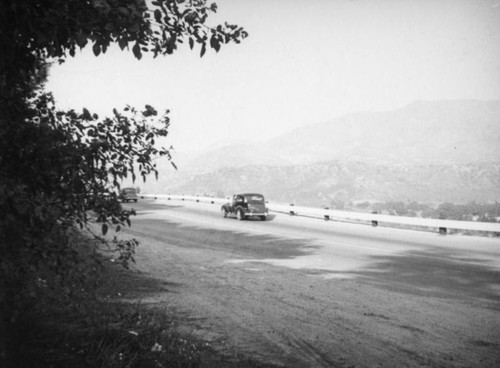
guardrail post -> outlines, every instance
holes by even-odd
[[[371,222],[373,227],[377,227],[378,225],[378,221],[376,220],[372,220]],[[377,214],[377,211],[373,211],[372,214]]]
[[[291,216],[295,215],[295,211],[291,210],[290,209],[289,213]],[[290,203],[290,207],[293,207],[294,206],[293,202],[291,205]]]
[[[327,221],[331,220],[330,219],[330,216],[327,214],[324,215],[324,220]],[[324,210],[329,210],[329,207],[324,207]]]
[[[442,235],[447,235],[447,228],[445,227],[439,227],[439,234]]]

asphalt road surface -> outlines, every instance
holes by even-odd
[[[261,362],[290,367],[500,367],[500,238],[493,238],[440,234],[318,220],[280,214],[273,215],[265,222],[257,220],[239,221],[233,218],[223,218],[218,205],[183,202],[143,200],[129,206],[139,211],[124,235],[134,237],[141,241],[134,268],[141,276],[155,280],[154,286],[138,290],[121,291],[129,297],[174,310],[179,317],[181,329],[205,341],[224,354],[238,354]]]

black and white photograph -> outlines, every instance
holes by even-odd
[[[172,367],[231,368],[500,367],[500,0],[0,0],[0,368],[168,368]]]

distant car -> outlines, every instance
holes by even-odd
[[[137,202],[138,200],[137,192],[135,188],[129,187],[131,188],[125,188],[121,189],[119,198],[124,202],[131,202],[129,201]]]
[[[233,194],[232,201],[225,204],[221,207],[221,211],[224,218],[234,214],[238,220],[244,220],[253,216],[259,217],[263,221],[267,220],[268,213],[268,209],[265,204],[265,200],[263,194],[251,193]]]

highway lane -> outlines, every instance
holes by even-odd
[[[500,268],[500,239],[464,236],[444,236],[436,233],[379,227],[339,222],[326,221],[282,214],[272,215],[270,221],[263,222],[256,220],[240,222],[233,218],[222,218],[218,211],[219,205],[178,201],[176,211],[159,208],[153,212],[141,214],[141,220],[150,219],[158,220],[167,219],[186,225],[190,224],[201,228],[227,230],[256,235],[271,235],[277,239],[307,240],[309,249],[316,251],[286,259],[281,258],[259,259],[259,261],[295,268],[307,268],[325,271],[325,276],[330,271],[341,277],[341,271],[353,271],[370,264],[375,256],[404,254],[410,252],[429,252],[432,258],[442,258],[467,259],[469,263],[486,263],[491,267]],[[176,202],[164,201],[154,201],[156,205],[169,206]],[[255,260],[249,259],[241,259],[250,262]],[[437,255],[438,251],[446,255]]]
[[[166,201],[142,201],[133,205],[139,212],[128,235],[137,237],[142,243],[138,250],[136,271],[147,277],[164,280],[165,289],[131,292],[130,296],[151,303],[166,304],[188,317],[183,327],[212,343],[223,351],[233,350],[260,360],[286,366],[491,366],[500,363],[500,239],[459,236],[443,236],[439,234],[326,221],[278,214],[269,221],[240,221],[222,218],[217,205]]]

